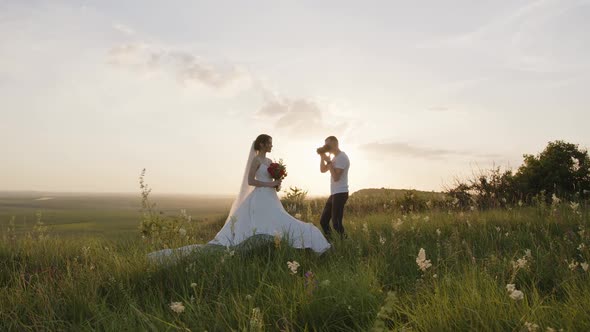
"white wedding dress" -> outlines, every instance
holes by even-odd
[[[252,145],[246,166],[246,170],[243,178],[241,190],[233,204],[228,217],[223,227],[207,245],[199,244],[191,245],[175,249],[165,249],[148,254],[149,259],[155,261],[163,261],[169,258],[176,258],[189,254],[195,250],[207,247],[234,247],[253,237],[275,237],[279,236],[295,248],[308,248],[318,253],[322,253],[332,247],[320,230],[311,223],[302,222],[288,214],[279,199],[275,188],[263,187],[253,187],[248,185],[247,176],[252,162],[256,154]],[[273,180],[267,170],[270,163],[268,160],[257,169],[255,179],[265,182],[272,182]]]

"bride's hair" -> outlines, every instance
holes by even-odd
[[[262,143],[263,144],[265,144],[269,142],[269,141],[272,137],[268,135],[264,134],[262,134],[258,136],[254,142],[254,150],[259,151],[260,151]]]

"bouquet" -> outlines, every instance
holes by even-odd
[[[275,180],[283,180],[287,175],[286,167],[281,159],[279,162],[274,162],[269,165],[268,169],[267,169],[271,177]],[[275,190],[280,191],[280,187],[278,185]]]

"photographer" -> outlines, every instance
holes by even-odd
[[[332,136],[325,139],[325,145],[316,151],[321,156],[320,167],[322,173],[330,172],[331,176],[331,195],[328,199],[324,208],[320,221],[321,226],[325,235],[329,240],[331,237],[330,219],[332,221],[334,229],[339,233],[342,238],[346,237],[343,225],[343,221],[344,207],[349,197],[348,174],[350,163],[349,159],[345,152],[339,150],[339,142],[336,137]],[[334,155],[333,159],[330,159],[330,154]]]

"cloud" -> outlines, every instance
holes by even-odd
[[[256,119],[263,119],[271,122],[277,128],[297,137],[338,135],[343,136],[349,128],[351,121],[339,112],[331,112],[330,104],[306,98],[294,98],[281,95],[266,87],[261,79],[254,74],[243,68],[229,63],[214,63],[192,53],[176,50],[171,50],[144,43],[137,42],[124,44],[111,48],[108,54],[108,63],[116,67],[123,68],[148,76],[153,73],[163,73],[167,75],[171,75],[184,85],[195,84],[206,86],[215,91],[236,88],[241,89],[252,88],[255,93],[259,93],[262,97],[263,102],[260,108],[252,115]]]
[[[495,154],[485,154],[467,151],[446,149],[442,148],[418,146],[405,142],[397,142],[383,143],[373,142],[361,146],[361,149],[366,152],[371,156],[381,159],[385,157],[406,157],[422,159],[438,160],[448,158],[460,158],[476,160],[482,160],[499,159],[503,156]]]
[[[492,19],[473,30],[468,32],[422,43],[417,47],[428,49],[455,49],[477,53],[478,57],[489,57],[493,67],[498,65],[509,70],[539,74],[575,73],[581,70],[589,70],[588,63],[576,55],[589,50],[580,46],[580,42],[585,39],[584,23],[573,24],[590,3],[586,0],[538,0],[525,3],[519,7],[507,8],[506,13]],[[577,56],[572,58],[571,53]]]
[[[280,96],[271,96],[267,93],[265,98],[266,102],[256,114],[258,117],[270,119],[275,121],[275,126],[288,132],[293,135],[304,135],[308,136],[315,135],[327,136],[332,134],[336,135],[340,135],[349,128],[349,124],[347,120],[340,116],[325,111],[318,102],[303,98],[299,98],[293,99]]]
[[[109,51],[107,62],[114,66],[126,68],[142,73],[147,74],[159,71],[172,75],[181,83],[187,85],[196,83],[214,89],[224,89],[245,82],[249,85],[250,77],[249,73],[245,70],[235,65],[226,63],[219,63],[215,64],[201,57],[187,52],[176,50],[167,50],[165,48],[143,43],[129,43],[114,47]]]
[[[123,34],[130,36],[135,35],[135,31],[131,28],[123,24],[117,23],[112,25],[113,29]]]
[[[113,66],[133,71],[146,76],[156,73],[170,75],[183,84],[197,84],[206,86],[215,91],[237,88],[243,90],[249,88],[262,96],[262,104],[258,110],[251,114],[255,119],[261,119],[271,122],[277,128],[295,137],[323,136],[334,135],[344,136],[352,125],[351,117],[344,115],[341,110],[333,111],[334,103],[328,103],[308,98],[294,97],[285,96],[275,92],[265,86],[264,80],[248,70],[233,64],[225,62],[213,62],[194,54],[176,49],[170,49],[140,42],[117,45],[109,50],[107,62]]]
[[[450,108],[449,107],[441,106],[433,106],[428,108],[428,111],[437,112],[446,112],[450,110]]]

